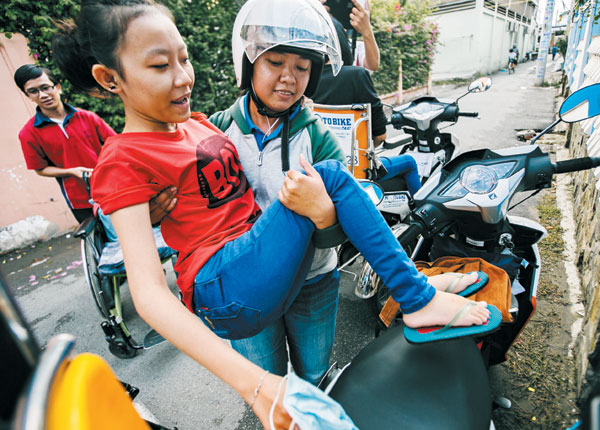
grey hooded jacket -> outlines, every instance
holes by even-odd
[[[252,187],[257,204],[263,209],[267,208],[276,198],[285,177],[281,162],[281,137],[276,138],[267,142],[260,152],[254,136],[247,124],[244,114],[244,97],[240,97],[231,107],[224,111],[217,112],[208,119],[229,137],[236,147],[243,169]],[[345,163],[345,157],[342,149],[333,133],[306,107],[302,107],[290,122],[289,147],[289,160],[291,169],[302,170],[298,160],[299,155],[303,154],[311,164],[321,161],[332,159]],[[337,263],[337,258],[333,249],[317,249],[307,279],[329,272],[334,269]]]

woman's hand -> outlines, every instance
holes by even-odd
[[[177,187],[172,186],[163,190],[151,198],[149,202],[149,209],[152,226],[155,226],[161,223],[164,218],[174,209],[177,203]]]
[[[288,171],[278,195],[279,200],[284,206],[300,215],[305,216],[311,220],[319,230],[335,224],[336,220],[335,206],[328,194],[324,184],[319,174],[305,158],[302,154],[299,158],[300,163],[306,174],[293,170]]]
[[[282,382],[282,377],[272,374],[268,374],[259,390],[252,409],[260,420],[265,429],[282,430],[288,430],[291,424],[292,420],[283,405],[283,399],[287,382]],[[276,401],[273,417],[273,423],[274,427],[271,427],[270,420],[270,412],[272,405]],[[281,389],[279,386],[281,383]]]

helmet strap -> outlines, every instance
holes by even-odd
[[[269,118],[283,118],[283,123],[281,135],[281,154],[282,170],[285,174],[290,168],[289,157],[289,130],[290,132],[289,121],[290,113],[294,111],[303,99],[301,98],[290,107],[284,111],[278,112],[273,111],[266,106],[259,98],[254,90],[253,82],[251,82],[251,87],[249,91],[250,95],[256,106],[258,113]]]

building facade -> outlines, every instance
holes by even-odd
[[[516,45],[522,59],[527,51],[534,51],[537,37],[535,18],[537,7],[537,1],[529,0],[502,0],[498,1],[484,0],[439,0],[434,4],[435,10],[429,18],[438,25],[440,33],[439,44],[432,70],[433,80],[444,80],[458,78],[469,78],[476,74],[487,74],[506,66],[509,49]]]

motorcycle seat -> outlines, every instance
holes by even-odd
[[[401,429],[425,429],[442,428],[448,430],[489,429],[491,415],[491,397],[487,373],[481,355],[473,339],[465,338],[419,345],[410,344],[404,339],[401,325],[385,332],[363,349],[341,375],[329,395],[339,402],[361,430]]]

